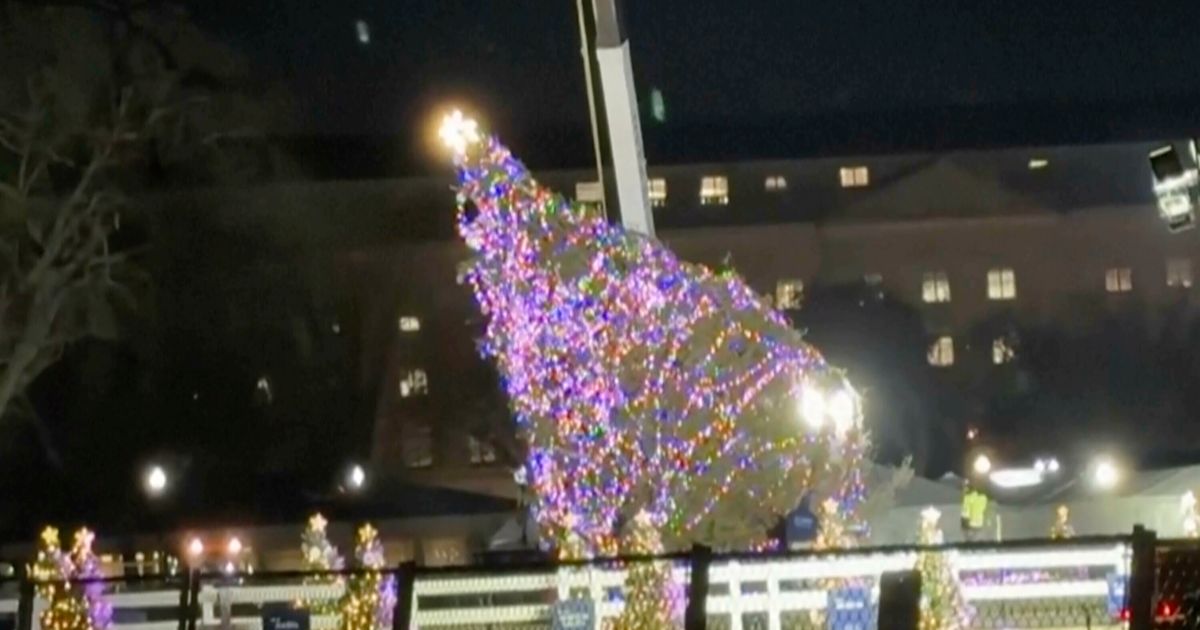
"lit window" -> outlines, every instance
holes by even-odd
[[[706,176],[702,177],[700,191],[700,200],[702,205],[728,205],[729,193],[728,179],[724,176]]]
[[[853,167],[842,167],[839,171],[840,183],[843,188],[856,187],[864,187],[869,185],[869,171],[867,166],[855,166]]]
[[[801,308],[804,292],[804,284],[802,280],[798,279],[779,280],[776,289],[775,303],[777,308],[783,310],[797,310]]]
[[[399,330],[403,332],[415,332],[420,331],[420,321],[418,317],[412,316],[401,316],[398,321]]]
[[[1122,293],[1132,291],[1132,272],[1130,268],[1111,268],[1106,271],[1105,278],[1105,287],[1107,292],[1112,293]]]
[[[922,298],[925,303],[943,303],[951,301],[951,295],[949,282],[947,272],[927,272],[923,274],[922,287]]]
[[[434,459],[432,426],[424,422],[409,421],[402,426],[402,457],[405,465],[410,468],[426,468],[432,466]]]
[[[356,21],[356,33],[359,44],[366,45],[370,43],[370,31],[369,24],[365,21],[360,19]]]
[[[1189,288],[1193,285],[1193,279],[1192,264],[1190,259],[1171,259],[1167,261],[1167,283],[1168,287]]]
[[[428,393],[428,379],[424,370],[420,369],[413,369],[405,372],[402,376],[399,382],[399,393],[402,398],[427,395]]]
[[[1008,300],[1015,299],[1016,294],[1015,275],[1014,271],[1010,268],[995,268],[988,271],[987,275],[988,283],[987,295],[990,300]]]
[[[1007,363],[1013,360],[1015,353],[1012,345],[1006,337],[999,337],[993,340],[992,353],[993,364],[999,365]]]
[[[787,190],[787,181],[785,177],[781,175],[774,175],[772,176],[768,176],[764,181],[764,187],[766,191],[775,192],[783,191]]]
[[[470,462],[473,464],[487,464],[494,463],[497,459],[495,447],[488,441],[479,439],[473,436],[468,436],[468,445],[470,456]]]
[[[603,186],[598,182],[577,182],[575,198],[579,203],[603,203]]]
[[[930,347],[927,354],[927,358],[930,365],[937,367],[945,367],[953,365],[954,361],[954,349],[952,337],[947,336],[943,336],[936,339]]]
[[[1031,170],[1039,170],[1047,167],[1049,163],[1047,159],[1041,158],[1031,158],[1028,163],[1028,168]]]
[[[648,179],[648,193],[650,202],[653,207],[662,207],[666,205],[667,199],[667,183],[665,179],[661,178]]]

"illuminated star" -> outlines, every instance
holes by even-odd
[[[327,525],[327,520],[319,513],[315,513],[309,520],[309,528],[315,531],[324,532]]]
[[[366,541],[373,540],[378,534],[377,530],[370,524],[366,523],[359,528],[358,532],[358,536],[361,541]]]
[[[40,538],[48,548],[54,549],[59,547],[59,532],[57,528],[48,525],[41,534]]]
[[[74,536],[74,545],[77,550],[86,553],[90,553],[95,537],[95,533],[85,527],[77,531]]]
[[[465,117],[461,111],[455,110],[443,118],[442,124],[439,130],[439,136],[443,142],[457,154],[461,154],[465,152],[468,145],[479,142],[481,137],[478,128],[478,123],[473,119]]]

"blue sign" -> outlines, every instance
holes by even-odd
[[[1127,598],[1128,576],[1114,573],[1108,573],[1107,578],[1108,589],[1107,598],[1107,610],[1110,616],[1116,619],[1121,618],[1125,610]]]
[[[830,590],[827,596],[827,630],[872,630],[875,626],[875,612],[871,596],[871,589],[864,587],[849,587]]]
[[[286,604],[267,604],[262,607],[262,626],[264,630],[310,630],[310,613],[307,609],[299,608]]]
[[[588,599],[573,599],[557,602],[553,607],[552,624],[553,630],[595,630],[595,614],[593,602]]]
[[[810,541],[816,538],[818,523],[817,518],[810,508],[810,497],[806,495],[798,507],[787,515],[785,527],[785,535],[786,541],[789,546]]]

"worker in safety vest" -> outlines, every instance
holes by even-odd
[[[968,481],[965,481],[962,502],[962,527],[965,539],[969,541],[983,540],[983,529],[985,524],[988,499],[986,495]]]

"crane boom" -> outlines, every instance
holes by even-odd
[[[628,38],[625,32],[618,5],[620,0],[592,0],[596,26],[595,51],[601,82],[615,185],[622,224],[628,229],[650,236],[654,236],[654,224],[647,193],[646,168]]]

